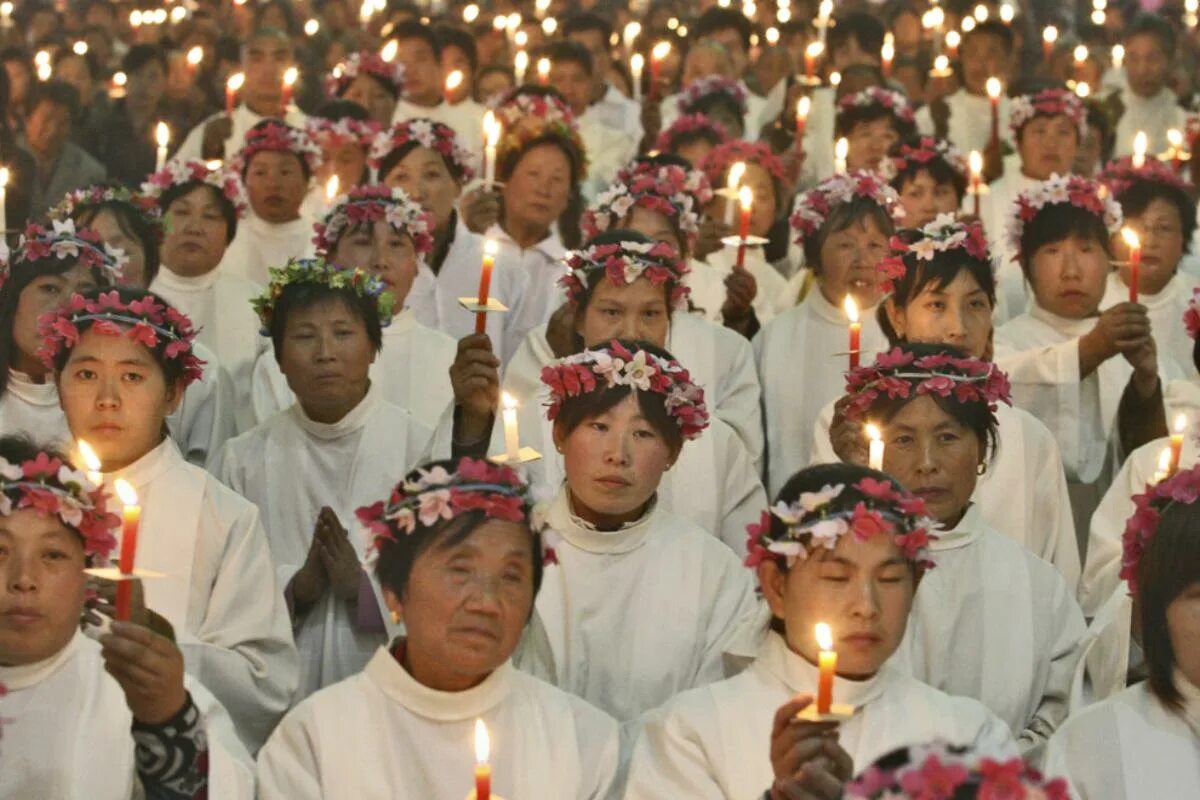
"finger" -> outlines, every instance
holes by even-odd
[[[854,775],[854,766],[852,756],[836,741],[832,741],[827,739],[825,743],[825,753],[833,760],[831,774],[843,781],[849,781]]]
[[[799,713],[814,702],[812,694],[799,694],[788,701],[778,708],[773,718],[772,735],[777,735],[784,730]]]
[[[825,800],[837,800],[842,797],[843,786],[844,782],[823,766],[818,764],[807,764],[803,767],[802,776],[799,781],[806,792],[811,796]]]
[[[161,665],[149,665],[123,659],[118,655],[102,651],[106,670],[125,686],[148,693],[156,691],[165,681],[165,670],[161,669]]]
[[[492,351],[492,345],[490,340],[486,334],[471,334],[459,340],[457,344],[457,352],[461,354],[466,351],[475,350],[481,350]]]

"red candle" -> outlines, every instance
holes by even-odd
[[[1058,32],[1056,27],[1052,26],[1047,26],[1043,31],[1043,55],[1044,61],[1049,61],[1053,53],[1054,47],[1058,37]]]
[[[980,199],[982,182],[981,183],[982,161],[982,154],[978,151],[971,151],[969,155],[969,161],[971,193],[973,196],[973,211],[976,218],[980,217],[981,209],[981,203]]]
[[[805,77],[811,81],[815,78],[816,64],[817,60],[822,54],[825,46],[819,41],[810,43],[806,48],[804,56],[805,62]]]
[[[752,210],[753,196],[752,190],[747,186],[742,186],[739,192],[740,208],[739,242],[737,254],[736,267],[744,270],[744,264],[746,245],[749,234]]]
[[[1122,228],[1122,236],[1129,249],[1130,254],[1129,303],[1138,303],[1141,257],[1140,241],[1136,233],[1130,228]]]
[[[844,304],[844,309],[850,321],[849,326],[849,353],[850,369],[858,368],[860,361],[861,322],[859,322],[857,305],[852,297],[847,295]]]
[[[989,97],[991,109],[991,141],[999,141],[999,99],[1002,91],[1002,87],[998,78],[992,77],[987,80],[986,85],[986,89]]]
[[[131,576],[135,568],[136,552],[141,509],[137,504],[137,494],[131,485],[123,479],[118,479],[115,483],[115,488],[123,503],[123,526],[118,567],[123,576]],[[116,620],[127,621],[131,616],[133,580],[122,580],[117,586],[116,611]]]
[[[807,96],[803,96],[798,100],[796,118],[795,147],[798,155],[803,152],[803,139],[806,131],[807,123],[807,118],[811,109],[811,98]]]
[[[819,622],[816,626],[816,635],[820,649],[818,658],[819,666],[819,676],[817,698],[817,714],[827,714],[831,711],[834,679],[836,671],[837,655],[833,648],[832,634],[829,625]]]
[[[230,76],[226,83],[225,94],[225,110],[228,115],[232,115],[234,108],[235,99],[243,84],[245,79],[244,74],[240,72]]]
[[[651,51],[651,55],[650,68],[651,66],[649,93],[650,99],[654,100],[658,100],[658,90],[661,73],[662,63],[669,54],[671,49],[670,43],[664,41],[656,44]]]
[[[488,762],[490,743],[486,727],[482,721],[477,719],[475,726],[475,740],[476,764],[474,772],[475,782],[475,800],[490,800],[490,791],[491,771]]]
[[[485,307],[489,301],[490,282],[494,264],[494,257],[497,247],[495,241],[489,240],[485,243],[478,296],[478,304]],[[486,330],[486,313],[481,311],[476,313],[476,334],[483,334]]]

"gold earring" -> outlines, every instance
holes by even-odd
[[[977,476],[983,476],[987,470],[987,466],[986,462],[981,462],[977,468]]]
[[[401,613],[393,609],[390,613],[391,619],[393,624],[398,625],[401,623]]]

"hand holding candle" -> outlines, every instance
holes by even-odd
[[[482,720],[477,719],[475,725],[475,749],[476,765],[474,770],[475,790],[475,800],[490,800],[491,792],[491,771],[489,763],[490,743],[486,727]]]
[[[844,309],[849,321],[849,364],[851,370],[859,367],[860,356],[861,324],[859,320],[858,308],[852,296],[847,295],[844,302]]]
[[[137,544],[141,509],[137,504],[138,500],[137,493],[129,483],[123,479],[118,479],[115,483],[114,487],[123,504],[123,524],[118,566],[124,579],[118,584],[116,600],[116,620],[121,621],[129,621],[131,613],[133,583],[131,579],[135,569]]]
[[[1129,261],[1130,271],[1128,279],[1129,293],[1129,303],[1139,303],[1139,288],[1141,257],[1141,247],[1139,237],[1133,229],[1126,227],[1121,230],[1121,236],[1129,249]]]
[[[820,649],[818,656],[819,673],[816,709],[818,714],[829,714],[832,707],[834,677],[836,673],[837,655],[833,648],[833,639],[831,630],[829,625],[825,623],[816,623],[816,638]]]

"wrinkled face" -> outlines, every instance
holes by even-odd
[[[1157,37],[1149,34],[1141,34],[1128,39],[1124,43],[1126,51],[1124,66],[1125,72],[1130,88],[1139,96],[1148,98],[1154,96],[1165,87],[1168,79],[1171,62],[1170,54],[1165,52]]]
[[[1183,254],[1184,244],[1182,227],[1178,208],[1167,200],[1159,198],[1152,201],[1143,212],[1135,216],[1125,216],[1125,224],[1137,232],[1142,248],[1142,257],[1139,276],[1139,290],[1148,295],[1156,295],[1162,290],[1174,275]],[[1119,234],[1112,239],[1116,259],[1124,263],[1121,269],[1127,284],[1131,281],[1129,261],[1129,249]]]
[[[351,187],[370,181],[367,170],[368,154],[365,148],[357,143],[347,142],[330,147],[322,147],[322,163],[316,174],[318,184],[326,186],[330,177],[336,175],[338,179],[339,194],[347,192]]]
[[[853,295],[861,312],[875,305],[879,299],[877,264],[889,253],[888,237],[872,216],[864,216],[843,230],[831,233],[821,246],[818,276],[822,293],[828,302],[841,307],[847,294]]]
[[[61,307],[74,293],[83,293],[97,288],[98,284],[91,270],[78,264],[62,274],[40,276],[32,280],[21,292],[13,320],[12,335],[17,348],[22,366],[35,365],[41,367],[36,355],[42,344],[42,338],[38,332],[37,321],[43,314]]]
[[[614,339],[646,341],[664,348],[669,333],[670,313],[664,288],[653,284],[645,278],[639,278],[629,285],[618,286],[606,278],[599,281],[583,314],[576,317],[576,329],[587,347],[602,345]]]
[[[931,222],[940,214],[954,214],[959,206],[959,198],[952,183],[936,183],[927,169],[921,169],[911,178],[905,181],[899,191],[902,206],[905,210],[904,227],[919,228]]]
[[[1014,57],[1005,47],[1003,42],[999,37],[991,35],[977,35],[968,37],[959,51],[964,82],[969,92],[976,95],[986,95],[986,82],[988,78],[995,77],[1001,80],[1003,85],[1008,85],[1014,66]]]
[[[171,203],[166,212],[166,230],[162,246],[162,260],[169,269],[181,275],[194,276],[206,274],[218,266],[224,254],[228,239],[228,225],[215,189],[210,187],[197,187]]]
[[[69,108],[54,102],[44,101],[39,103],[29,114],[26,119],[26,140],[31,150],[37,155],[45,156],[59,153],[65,144],[71,132],[72,123]]]
[[[1101,243],[1093,239],[1072,235],[1060,241],[1043,245],[1033,255],[1029,271],[1031,286],[1038,304],[1050,312],[1066,318],[1081,319],[1096,315],[1103,296],[1109,267],[1109,257]]]
[[[282,343],[282,351],[276,354],[280,368],[302,408],[313,418],[324,418],[345,413],[356,406],[366,394],[369,369],[375,358],[375,351],[368,335],[366,324],[342,299],[334,297],[290,312],[286,321]]]
[[[1039,180],[1046,180],[1053,174],[1068,174],[1074,162],[1078,145],[1078,128],[1066,115],[1059,114],[1051,116],[1037,116],[1024,125],[1018,137],[1017,146],[1021,158],[1022,170],[1027,176]]]
[[[146,289],[150,281],[146,271],[146,256],[144,247],[137,237],[128,235],[123,231],[116,215],[110,209],[103,209],[88,222],[87,228],[97,233],[106,244],[113,248],[123,250],[130,260],[123,266],[122,284]]]
[[[243,49],[242,60],[242,70],[245,74],[244,97],[255,105],[266,105],[277,104],[281,101],[283,89],[283,74],[293,61],[293,53],[287,42],[283,39],[272,35],[261,35],[248,41]]]
[[[590,104],[594,89],[594,81],[590,75],[579,62],[560,60],[552,61],[549,76],[550,84],[561,92],[575,114],[580,115],[584,113]]]
[[[902,340],[911,342],[952,345],[964,350],[972,357],[982,359],[986,355],[993,328],[992,307],[986,293],[968,270],[962,268],[951,282],[940,288],[933,282],[927,283],[918,295],[901,308],[890,298],[886,307],[893,328]]]
[[[891,117],[886,117],[856,124],[848,136],[847,166],[849,170],[862,170],[875,171],[890,149],[900,139]]]
[[[531,148],[518,162],[504,188],[504,199],[506,214],[526,225],[547,230],[566,210],[572,183],[571,164],[565,153],[556,145],[547,143]]]
[[[21,509],[0,517],[0,579],[4,580],[0,593],[0,666],[20,666],[46,660],[60,651],[69,643],[78,626],[84,602],[85,574],[85,557],[81,536],[67,528],[56,515],[48,515],[33,509]]]
[[[1194,685],[1200,685],[1200,582],[1196,582],[1187,587],[1166,607],[1166,620],[1176,668]]]
[[[381,279],[396,300],[396,308],[402,308],[418,271],[418,261],[416,249],[411,238],[383,222],[361,224],[346,232],[338,241],[332,257],[333,262],[340,267],[351,269],[360,268]]]
[[[289,152],[262,151],[253,155],[246,172],[246,189],[250,204],[255,214],[269,223],[281,224],[298,219],[300,210],[308,185],[299,156]]]
[[[759,566],[759,579],[772,614],[784,621],[788,648],[816,665],[819,649],[814,633],[817,623],[824,622],[831,627],[838,659],[837,673],[845,677],[864,678],[874,675],[897,648],[903,638],[916,587],[915,574],[890,536],[877,535],[861,540],[852,535],[840,536],[834,550],[819,549],[784,572],[772,561]]]
[[[405,66],[405,80],[406,96],[414,102],[423,105],[436,105],[442,96],[443,76],[440,61],[428,42],[420,38],[399,39],[396,60]]]
[[[367,110],[373,120],[382,125],[390,125],[392,120],[397,102],[396,98],[390,93],[374,78],[364,74],[359,74],[350,84],[342,95],[344,99],[357,103]]]
[[[382,180],[389,187],[403,189],[413,201],[418,203],[433,215],[435,228],[444,229],[449,223],[462,187],[453,177],[442,156],[428,148],[418,145],[402,158]]]

